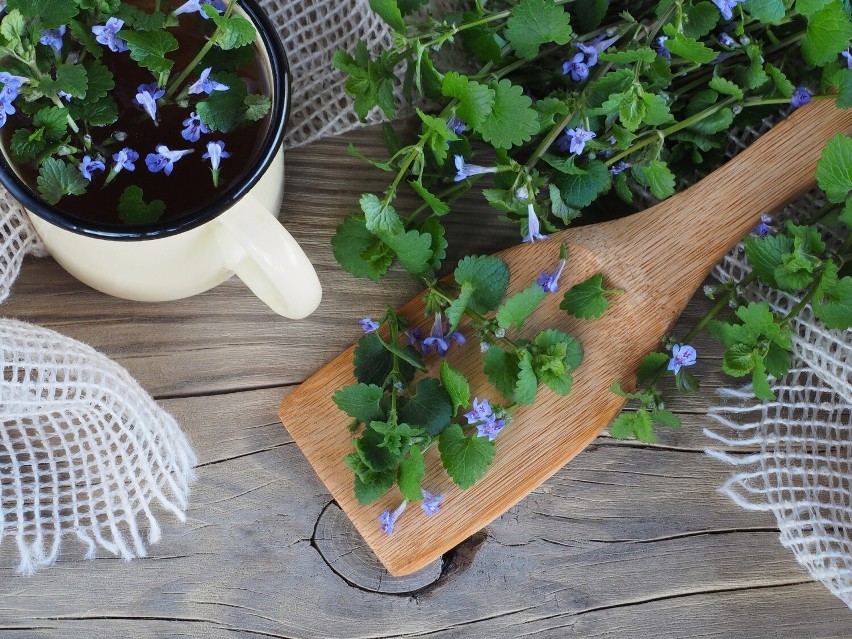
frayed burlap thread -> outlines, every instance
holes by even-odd
[[[146,555],[146,545],[158,541],[162,533],[151,507],[156,504],[184,522],[195,458],[189,442],[173,418],[155,403],[126,370],[88,346],[53,331],[15,320],[0,321],[0,470],[0,540],[13,539],[20,556],[19,572],[26,575],[57,560],[63,535],[74,534],[88,547],[87,557],[93,557],[98,546],[126,560]]]

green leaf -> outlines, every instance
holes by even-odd
[[[403,226],[402,221],[393,206],[382,202],[375,194],[364,194],[360,199],[361,208],[365,215],[367,229],[374,233],[380,232],[390,234],[397,234],[403,232]]]
[[[397,0],[369,0],[370,8],[377,14],[395,31],[401,34],[406,34],[406,28]]]
[[[657,442],[657,438],[653,431],[651,416],[645,408],[643,407],[633,413],[622,413],[615,419],[609,427],[609,431],[610,435],[618,439],[626,439],[633,435],[640,441],[651,443]]]
[[[723,358],[722,369],[726,374],[738,377],[746,375],[754,369],[756,358],[754,347],[746,344],[737,343],[729,347],[725,352]]]
[[[18,9],[25,18],[33,19],[38,18],[45,29],[56,29],[66,24],[79,13],[79,8],[73,0],[8,0],[6,8],[10,11]]]
[[[411,346],[406,345],[403,349],[396,342],[387,342],[380,340],[382,344],[388,351],[401,359],[400,364],[407,363],[413,369],[418,369],[425,372],[427,369],[419,352]]]
[[[538,384],[538,380],[533,368],[532,357],[528,351],[522,350],[518,359],[519,364],[518,371],[518,376],[515,385],[513,396],[515,402],[521,404],[533,404],[535,400]]]
[[[409,458],[405,458],[400,460],[397,483],[404,499],[411,501],[418,501],[422,499],[421,486],[422,481],[425,476],[425,463],[423,455],[419,447],[415,446],[410,449]]]
[[[41,135],[36,135],[32,130],[24,128],[18,128],[13,134],[10,141],[11,150],[16,159],[20,161],[34,161],[37,157],[46,147],[46,142]]]
[[[852,326],[852,276],[846,276],[841,279],[838,278],[837,267],[833,260],[829,260],[824,271],[813,299],[813,312],[828,328],[846,330]]]
[[[569,314],[582,319],[591,319],[601,317],[608,307],[609,303],[605,296],[621,291],[603,289],[603,274],[599,273],[573,286],[566,292],[559,307]]]
[[[500,61],[501,55],[501,47],[493,30],[484,25],[464,29],[460,34],[465,51],[475,59],[483,64],[491,63],[496,64]]]
[[[459,286],[470,283],[474,291],[468,306],[475,311],[484,314],[494,309],[499,305],[506,293],[509,279],[509,269],[503,260],[495,256],[467,256],[460,261],[454,272],[454,277]]]
[[[140,8],[127,4],[122,3],[117,11],[111,14],[125,21],[124,28],[132,27],[136,30],[143,31],[149,31],[161,29],[165,26],[165,14],[161,11],[156,11],[150,14]]]
[[[414,191],[418,194],[429,207],[435,215],[440,216],[446,215],[450,210],[449,206],[432,193],[418,181],[413,181],[408,183]]]
[[[825,192],[830,202],[843,202],[852,188],[852,139],[841,134],[837,134],[828,141],[817,164],[816,176],[819,187]]]
[[[137,31],[121,30],[121,37],[127,44],[130,50],[130,57],[141,65],[157,75],[171,69],[175,62],[167,59],[166,54],[178,49],[178,41],[172,34],[164,29],[153,31]]]
[[[384,241],[395,254],[401,265],[406,271],[413,275],[419,275],[429,270],[433,252],[432,253],[433,236],[428,233],[422,233],[416,230],[411,230],[404,233],[384,237]]]
[[[764,363],[768,373],[774,377],[779,378],[783,377],[789,370],[791,365],[791,354],[772,341],[764,358]]]
[[[215,91],[196,105],[196,111],[198,115],[211,131],[229,132],[243,123],[246,110],[245,100],[248,92],[246,85],[237,74],[219,72],[210,74],[211,78],[230,87],[225,91]]]
[[[364,423],[368,423],[384,419],[384,412],[380,406],[383,395],[383,389],[376,385],[359,384],[358,383],[344,387],[335,392],[332,398],[338,408],[354,419]]]
[[[459,424],[453,424],[441,433],[439,444],[439,450],[442,462],[448,474],[458,486],[464,489],[471,487],[483,476],[492,462],[496,451],[495,444],[487,437],[478,437],[474,435],[466,438]]]
[[[561,220],[566,225],[581,215],[580,211],[569,206],[565,203],[558,187],[555,184],[549,183],[548,188],[551,204],[551,211],[553,215]]]
[[[455,71],[450,71],[443,77],[442,92],[444,96],[455,98],[460,102],[456,108],[457,115],[473,128],[478,131],[487,117],[491,114],[495,101],[496,92],[487,86],[471,80]]]
[[[653,196],[659,199],[664,199],[674,194],[675,188],[675,179],[674,175],[665,163],[658,160],[654,160],[648,164],[635,167],[632,170],[634,174],[642,183],[648,187]]]
[[[541,45],[553,42],[559,45],[567,44],[571,38],[572,32],[569,15],[565,11],[563,7],[556,5],[553,0],[521,0],[512,10],[511,16],[507,21],[504,36],[515,51],[517,57],[531,60],[537,56]]]
[[[535,310],[546,297],[546,293],[540,285],[533,283],[528,287],[508,297],[499,308],[496,314],[496,319],[499,326],[504,329],[509,329],[514,324],[517,331],[521,330],[524,322]]]
[[[244,17],[236,15],[220,15],[213,4],[203,4],[201,8],[217,26],[216,44],[223,50],[231,50],[246,46],[254,42],[257,37],[257,33],[252,23]]]
[[[154,200],[150,203],[146,203],[143,198],[143,192],[141,188],[132,184],[126,188],[120,196],[117,209],[119,217],[125,224],[139,225],[157,221],[162,215],[165,209],[165,203],[161,200]]]
[[[547,97],[536,101],[533,106],[538,115],[538,120],[539,132],[543,132],[554,125],[557,116],[568,115],[569,109],[564,100],[554,97]]]
[[[803,57],[807,63],[821,66],[834,61],[840,52],[846,50],[852,37],[852,21],[841,0],[833,0],[809,17],[808,24],[801,46]]]
[[[433,216],[426,219],[420,226],[420,232],[429,235],[431,239],[431,244],[430,249],[431,253],[431,257],[428,264],[428,269],[435,272],[439,271],[443,261],[446,257],[446,250],[448,246],[448,242],[445,238],[445,229],[436,216]]]
[[[710,2],[703,1],[695,4],[684,5],[686,21],[683,27],[684,35],[690,38],[699,39],[710,33],[715,28],[720,16],[719,10]]]
[[[466,408],[470,403],[470,388],[468,380],[465,375],[458,370],[450,366],[446,360],[442,360],[440,371],[441,382],[449,397],[453,406],[451,418],[455,416],[460,408]]]
[[[848,198],[845,205],[843,210],[838,217],[838,221],[846,226],[850,229],[852,229],[852,198]]]
[[[365,478],[359,475],[355,477],[354,488],[354,493],[356,498],[360,504],[365,505],[369,504],[377,500],[389,490],[393,485],[396,477],[396,473],[394,469],[387,469],[381,472],[368,471]]]
[[[744,97],[743,90],[733,82],[720,76],[714,76],[709,83],[709,87],[722,94],[732,96],[741,101]]]
[[[594,160],[586,168],[586,173],[579,175],[566,175],[560,174],[553,177],[553,181],[559,189],[564,203],[574,209],[582,209],[590,204],[609,189],[611,182],[611,175],[606,165],[602,162]]]
[[[469,305],[475,290],[472,284],[466,283],[461,286],[459,296],[446,308],[446,316],[448,320],[450,333],[456,329],[463,316],[465,310]]]
[[[664,31],[669,38],[666,42],[666,46],[672,54],[689,61],[701,64],[706,64],[711,62],[717,57],[718,53],[696,40],[677,32],[673,25],[668,24],[664,26]]]
[[[454,413],[452,401],[446,390],[439,383],[437,379],[428,377],[419,381],[416,387],[416,392],[408,399],[402,399],[398,412],[400,420],[422,427],[428,434],[434,436],[439,434],[449,425]]]
[[[836,99],[836,106],[841,109],[852,108],[852,69],[847,68],[839,70],[837,77],[837,81],[838,95]]]
[[[76,167],[64,161],[54,158],[47,158],[40,167],[37,182],[39,192],[44,200],[51,205],[56,205],[65,195],[80,195],[85,193],[88,183]]]
[[[745,327],[755,336],[762,336],[776,343],[786,350],[790,350],[792,346],[790,338],[791,329],[778,324],[777,319],[770,309],[767,302],[752,302],[745,306],[741,306],[736,310],[736,314],[740,319]],[[756,343],[756,339],[746,340],[739,341],[746,341],[752,345]]]
[[[796,87],[793,84],[781,70],[770,63],[766,62],[764,65],[765,70],[770,77],[778,93],[785,98],[790,98],[794,92]],[[838,101],[838,107],[844,108],[839,103],[839,98]]]
[[[20,54],[24,53],[22,42],[26,41],[26,23],[24,17],[18,9],[10,9],[0,23],[0,34],[7,42],[9,47],[14,51]]]
[[[650,416],[652,422],[660,424],[669,428],[677,428],[681,426],[681,421],[679,417],[670,411],[659,409],[655,409],[651,411]]]
[[[657,352],[651,352],[643,357],[637,370],[637,377],[640,384],[650,379],[656,375],[658,371],[666,366],[670,358],[669,353]]]
[[[673,122],[674,119],[665,100],[658,94],[645,92],[642,97],[645,107],[645,112],[641,121],[650,126],[660,126]]]
[[[443,165],[448,155],[450,142],[454,141],[459,139],[457,134],[448,127],[446,122],[443,118],[431,116],[417,109],[417,113],[423,123],[423,136],[439,165]]]
[[[746,254],[753,270],[763,282],[777,289],[778,284],[775,278],[775,272],[783,263],[784,255],[793,251],[793,240],[784,234],[776,234],[762,238],[750,237],[745,238],[744,243]]]
[[[360,338],[355,348],[353,360],[355,377],[361,384],[383,386],[388,376],[393,369],[393,356],[385,347],[377,334],[371,333]]]
[[[609,434],[616,439],[626,439],[632,436],[634,431],[634,425],[637,419],[637,414],[634,412],[621,412],[608,427]]]
[[[753,391],[756,397],[765,401],[772,401],[776,398],[770,387],[768,380],[767,373],[762,360],[758,360],[752,373],[752,385]]]
[[[67,93],[73,97],[82,99],[86,97],[88,83],[86,70],[83,65],[61,64],[57,67],[55,80],[45,75],[39,82],[38,89],[48,95],[54,95],[63,92]]]
[[[583,362],[583,351],[579,342],[574,338],[561,331],[554,329],[549,329],[542,332],[536,337],[535,342],[538,352],[534,359],[533,365],[537,378],[557,394],[568,395],[573,385],[572,371]]]
[[[520,145],[530,140],[532,136],[538,133],[538,119],[537,112],[530,106],[532,102],[530,98],[524,95],[521,86],[513,85],[507,78],[491,85],[495,93],[495,99],[492,111],[479,127],[479,131],[484,141],[499,149],[509,149],[515,146]]]
[[[37,112],[33,119],[33,125],[39,128],[44,127],[44,139],[56,141],[64,137],[67,131],[68,123],[68,110],[65,108],[55,107],[44,107]]]
[[[244,98],[245,112],[244,117],[247,122],[254,122],[260,120],[268,114],[272,105],[271,99],[267,96],[260,94],[249,94]]]
[[[832,0],[796,0],[795,6],[797,12],[804,16],[809,17],[821,9]]]
[[[770,24],[777,24],[781,22],[785,15],[785,6],[783,0],[745,0],[744,5],[744,9],[756,20]]]
[[[101,62],[97,60],[86,61],[85,66],[87,78],[87,88],[85,98],[87,102],[96,102],[107,96],[111,92],[115,86],[114,77],[107,67]]]
[[[631,64],[640,61],[647,63],[653,62],[656,58],[657,54],[651,49],[646,47],[639,48],[621,51],[605,52],[601,52],[598,57],[601,60],[618,64]]]
[[[486,353],[483,362],[484,371],[489,380],[501,394],[509,400],[514,402],[514,394],[519,372],[519,359],[515,354],[508,353],[496,345],[492,345]]]

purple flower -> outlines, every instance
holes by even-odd
[[[578,53],[569,61],[563,62],[562,72],[564,76],[569,74],[574,82],[579,82],[584,80],[588,77],[589,71],[588,65],[583,61],[584,57],[582,53]]]
[[[489,421],[493,419],[493,411],[488,400],[484,399],[480,401],[477,397],[474,397],[472,406],[472,410],[463,415],[467,419],[468,425],[472,425],[481,422]]]
[[[188,13],[197,12],[205,19],[209,19],[209,17],[204,10],[203,12],[202,6],[208,4],[212,5],[220,14],[224,12],[225,8],[225,4],[219,0],[189,0],[173,11],[173,15],[179,15]]]
[[[536,280],[536,283],[540,285],[544,290],[545,292],[554,293],[558,291],[558,282],[566,263],[566,259],[562,259],[558,267],[554,272],[549,274],[543,271]]]
[[[467,128],[466,122],[454,114],[448,121],[447,124],[448,129],[456,134],[462,134]]]
[[[57,96],[63,99],[67,102],[70,102],[73,96],[63,91],[58,91]]]
[[[474,175],[493,173],[498,171],[497,167],[485,167],[473,164],[469,164],[465,163],[464,158],[460,155],[454,155],[454,163],[457,170],[457,173],[454,179],[455,182],[459,182]]]
[[[765,213],[761,214],[761,221],[757,224],[753,230],[753,235],[763,238],[771,234],[773,230],[772,225],[773,221],[772,217]]]
[[[392,513],[390,510],[386,510],[379,516],[378,520],[381,525],[381,531],[390,536],[393,532],[395,524],[397,520],[407,506],[407,501],[403,501]]]
[[[63,45],[63,37],[66,32],[67,28],[64,24],[55,29],[46,29],[42,30],[39,42],[43,45],[51,46],[57,54],[61,52]]]
[[[161,89],[157,89],[157,85],[153,83],[138,86],[138,92],[135,97],[136,102],[145,110],[152,119],[156,122],[157,108],[157,100],[165,95],[165,91]]]
[[[376,322],[370,317],[365,317],[359,321],[360,326],[364,332],[366,334],[374,332],[379,328],[380,324]]]
[[[229,86],[218,82],[214,80],[210,80],[209,77],[212,67],[208,67],[202,71],[197,81],[190,86],[186,91],[190,94],[196,94],[203,93],[210,94],[214,91],[225,91],[229,89]]]
[[[203,154],[201,159],[209,159],[211,163],[211,167],[213,171],[218,171],[219,169],[221,159],[230,157],[230,153],[224,151],[225,145],[224,141],[216,141],[214,142],[208,142],[206,147],[207,149],[207,153]]]
[[[424,489],[420,489],[423,496],[423,500],[421,504],[422,511],[428,516],[431,516],[439,513],[439,506],[444,498],[443,494],[434,495]]]
[[[666,59],[671,59],[671,53],[667,47],[665,43],[669,38],[666,36],[660,36],[656,38],[656,43],[657,45],[655,49],[657,55]]]
[[[482,424],[477,425],[477,437],[488,437],[489,440],[493,441],[498,434],[506,425],[506,421],[503,419],[495,419]]]
[[[179,150],[173,151],[163,144],[156,147],[156,153],[151,153],[146,156],[145,162],[150,172],[155,173],[162,170],[167,176],[171,174],[174,167],[174,163],[184,156],[194,152],[194,149]]]
[[[139,154],[134,150],[125,147],[111,157],[113,158],[114,164],[111,170],[112,173],[117,174],[123,169],[134,172],[135,168],[134,162],[139,159]]]
[[[697,356],[696,350],[692,346],[675,344],[672,349],[672,357],[669,362],[667,368],[676,375],[683,366],[691,366],[695,364]]]
[[[598,49],[593,46],[589,46],[579,42],[574,44],[575,48],[579,50],[581,55],[587,56],[585,63],[588,67],[595,66],[598,60]]]
[[[728,34],[723,32],[719,35],[718,39],[721,45],[730,48],[736,48],[740,45]]]
[[[535,211],[534,204],[530,203],[528,206],[528,233],[522,239],[523,242],[534,242],[536,240],[543,240],[548,238],[549,236],[540,233],[540,221]]]
[[[192,112],[189,118],[185,119],[182,124],[185,128],[182,130],[181,134],[184,139],[191,142],[196,142],[199,140],[201,133],[210,133],[209,129],[195,112]]]
[[[117,37],[118,33],[124,25],[124,21],[111,16],[105,25],[96,25],[92,27],[92,32],[96,37],[96,41],[101,44],[108,46],[111,51],[116,52],[123,52],[128,51],[128,47],[122,39]]]
[[[15,114],[16,110],[14,105],[4,97],[0,97],[0,129],[5,125],[7,119],[7,115]]]
[[[586,142],[597,136],[594,132],[585,130],[581,125],[573,129],[565,129],[564,136],[557,141],[557,147],[564,152],[565,150],[578,155],[583,153]]]
[[[715,4],[720,11],[722,17],[726,20],[731,20],[733,16],[732,10],[740,3],[745,1],[743,0],[712,0],[713,4]]]
[[[852,53],[848,50],[840,53],[845,58],[846,62],[847,68],[848,69],[852,70]]]
[[[423,354],[428,355],[434,346],[437,353],[442,357],[448,353],[450,342],[454,340],[463,345],[467,341],[462,334],[457,330],[450,333],[445,333],[449,326],[443,321],[443,317],[441,313],[436,313],[432,328],[429,336],[422,341],[421,347]]]
[[[105,163],[99,159],[93,160],[89,155],[85,155],[79,167],[79,169],[82,175],[86,180],[91,182],[92,178],[92,171],[96,170],[101,171],[105,170]]]
[[[615,176],[621,173],[632,166],[625,161],[619,161],[610,167],[610,173]]]
[[[799,107],[810,102],[811,96],[809,92],[806,88],[802,87],[798,87],[792,95],[790,103],[795,108]]]
[[[410,330],[404,332],[408,339],[408,345],[412,346],[421,347],[423,338],[423,333],[420,327],[415,327]]]

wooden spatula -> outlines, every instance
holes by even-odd
[[[369,507],[359,505],[353,495],[353,475],[342,460],[352,449],[347,417],[330,400],[333,391],[354,382],[351,347],[290,394],[279,408],[281,420],[338,503],[389,571],[400,576],[420,569],[512,507],[590,443],[618,413],[624,401],[607,389],[617,380],[627,389],[635,383],[634,372],[643,355],[656,348],[712,266],[755,225],[760,214],[780,207],[813,186],[816,162],[827,139],[852,127],[852,110],[838,111],[832,101],[819,101],[801,108],[728,163],[686,191],[642,213],[611,222],[563,231],[544,241],[516,246],[499,254],[511,268],[510,293],[523,288],[556,262],[560,241],[568,244],[569,262],[560,284],[561,291],[601,271],[609,288],[624,289],[601,319],[586,321],[572,319],[559,309],[562,293],[549,296],[524,327],[532,335],[543,327],[557,327],[579,338],[585,351],[585,360],[575,373],[575,383],[569,397],[557,396],[541,385],[535,405],[517,410],[514,422],[498,436],[496,459],[484,478],[474,487],[462,492],[442,471],[435,447],[428,452],[426,489],[446,495],[439,514],[427,519],[416,506],[401,516],[393,536],[381,534],[377,520],[382,510],[395,508],[402,499],[396,489]],[[499,399],[483,375],[478,343],[471,339],[465,347],[451,349],[448,362],[470,376],[472,394]],[[403,306],[400,312],[428,333],[428,321],[423,318],[422,295]],[[434,374],[438,361],[430,361]]]

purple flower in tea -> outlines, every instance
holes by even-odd
[[[230,153],[224,151],[225,143],[222,141],[216,141],[214,142],[208,142],[207,147],[207,153],[202,155],[202,159],[210,159],[212,171],[218,171],[221,159],[230,157]]]
[[[450,333],[445,333],[448,326],[443,320],[442,313],[436,313],[430,335],[423,340],[421,346],[423,354],[428,355],[434,346],[437,353],[442,357],[448,353],[450,342],[454,340],[461,344],[466,343],[466,338],[457,330]]]
[[[527,234],[522,239],[523,242],[529,242],[534,243],[535,240],[543,240],[548,238],[550,236],[540,233],[540,222],[533,203],[528,204],[528,218],[527,222],[528,230]]]
[[[672,357],[668,364],[667,369],[677,374],[682,367],[687,366],[691,366],[696,363],[697,353],[695,349],[689,345],[681,345],[675,344],[672,349]]]
[[[722,16],[726,20],[731,20],[733,16],[732,10],[740,3],[745,1],[743,0],[712,0],[713,4],[715,4],[719,10]]]
[[[135,167],[134,162],[139,159],[139,154],[135,151],[126,147],[113,155],[112,158],[114,162],[111,172],[116,174],[123,170],[134,171]]]
[[[96,25],[92,27],[92,32],[96,37],[97,42],[106,46],[113,52],[124,52],[130,50],[122,38],[117,37],[118,33],[124,25],[124,21],[111,16],[105,25]]]
[[[660,36],[656,38],[656,42],[657,46],[655,48],[657,55],[666,59],[671,59],[671,52],[667,47],[665,43],[669,38],[666,36]]]
[[[181,134],[184,139],[191,142],[196,142],[199,140],[201,133],[210,133],[209,129],[195,112],[192,112],[189,118],[185,119],[182,124],[185,128],[182,130]]]
[[[0,92],[0,101],[10,103],[17,98],[24,83],[29,82],[28,78],[14,75],[4,71],[0,73],[0,80],[3,84],[3,88]]]
[[[214,91],[225,91],[230,88],[229,86],[218,82],[214,80],[210,80],[209,77],[212,67],[208,67],[202,71],[197,81],[190,86],[186,91],[190,94],[196,94],[203,93],[210,94]]]
[[[380,324],[376,322],[370,317],[365,317],[359,321],[360,326],[363,331],[366,334],[374,332],[379,328]]]
[[[506,425],[506,421],[503,419],[493,419],[485,423],[477,425],[477,437],[488,437],[489,440],[493,441],[498,434]]]
[[[584,57],[583,53],[578,53],[569,61],[563,62],[562,72],[564,76],[569,74],[574,82],[579,82],[588,78],[589,70],[587,65],[584,61]]]
[[[447,124],[448,129],[457,134],[462,134],[467,128],[466,122],[454,114],[448,121]]]
[[[136,102],[141,106],[156,123],[157,107],[157,100],[165,95],[165,91],[157,88],[155,83],[138,85],[138,92],[135,97]]]
[[[43,45],[51,46],[57,54],[61,52],[63,45],[63,36],[65,35],[67,28],[64,24],[55,29],[46,29],[42,30],[39,42]]]
[[[553,293],[557,292],[559,287],[558,284],[560,278],[566,264],[566,260],[562,259],[557,269],[552,273],[542,272],[535,282],[547,293]]]
[[[454,162],[457,172],[454,181],[459,182],[474,175],[493,173],[498,171],[497,167],[485,167],[473,164],[466,163],[461,155],[454,155]]]
[[[174,167],[174,163],[186,155],[194,152],[194,149],[178,150],[173,151],[163,144],[156,147],[156,153],[151,153],[147,155],[145,161],[148,168],[152,173],[163,171],[167,176],[171,174]]]
[[[790,103],[795,108],[799,107],[810,102],[811,98],[811,94],[806,88],[802,87],[798,87],[792,95]]]
[[[91,182],[92,178],[92,171],[105,171],[105,163],[99,159],[93,160],[89,155],[85,155],[79,167],[79,169],[82,175],[86,180]]]
[[[581,125],[573,129],[566,128],[564,132],[564,136],[557,141],[557,147],[564,152],[565,151],[578,155],[582,154],[585,148],[586,142],[597,136],[594,132],[585,130]]]
[[[485,422],[493,419],[493,410],[488,400],[484,399],[480,401],[477,397],[474,397],[472,406],[472,410],[464,414],[469,426],[480,422]]]
[[[397,520],[407,506],[407,501],[403,501],[392,513],[390,510],[386,510],[379,516],[378,520],[381,525],[381,531],[388,535],[392,534]]]
[[[173,11],[173,15],[179,15],[189,13],[197,12],[205,19],[209,19],[209,17],[204,10],[203,12],[202,6],[208,4],[213,6],[220,14],[224,12],[225,8],[225,4],[219,0],[189,0]]]
[[[845,58],[846,62],[847,68],[848,69],[852,70],[852,53],[848,50],[840,53]]]
[[[443,494],[434,495],[425,489],[421,489],[421,493],[423,497],[423,500],[421,504],[421,508],[426,515],[427,516],[431,516],[439,513],[439,506],[444,498]]]

